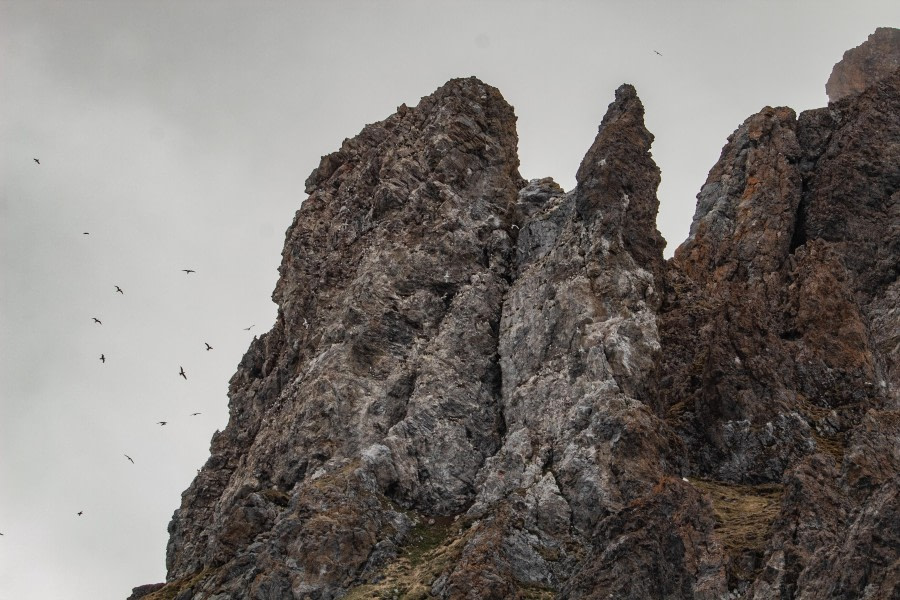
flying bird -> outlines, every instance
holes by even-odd
[[[191,269],[183,269],[181,270],[187,274],[193,273],[197,272]]]
[[[34,162],[36,162],[39,166],[40,164],[40,162],[38,158],[33,158]]]
[[[93,316],[93,321],[97,323],[102,325],[102,323],[98,318],[94,317]]]
[[[160,426],[164,426],[168,423],[165,421],[161,421],[156,423],[160,425]]]
[[[89,232],[83,232],[83,235],[89,235]]]
[[[78,511],[77,514],[78,516],[82,516],[83,512],[84,511]]]
[[[204,342],[204,343],[206,346],[206,350],[208,351],[214,349],[208,343]]]
[[[117,285],[115,287],[117,292],[124,295],[124,293],[122,289]]]
[[[182,366],[181,368],[180,366],[180,371],[179,375],[183,377],[186,381],[187,378],[185,373]]]
[[[101,362],[105,364],[105,355],[103,354],[101,354],[100,358]]]
[[[663,55],[659,52],[655,50],[654,49],[654,53],[660,56],[661,56]]]
[[[254,324],[247,328],[244,328],[245,331],[249,331],[251,329],[256,325]]]
[[[202,414],[199,412],[194,412],[196,413],[191,413],[190,417],[191,416],[196,416]]]
[[[129,455],[125,454],[124,455],[133,465],[134,463],[134,461]]]

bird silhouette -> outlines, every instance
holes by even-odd
[[[37,158],[33,158],[34,162],[36,162],[39,166],[40,162],[38,158]]]
[[[89,232],[83,232],[83,235],[89,235]]]
[[[83,512],[84,511],[78,511],[77,514],[78,516],[82,516]]]
[[[134,461],[129,455],[125,454],[124,455],[133,465],[134,463]]]
[[[182,269],[186,274],[194,273],[197,272],[191,269]]]
[[[156,423],[160,425],[160,426],[164,426],[168,423],[165,421],[161,421]]]
[[[659,52],[655,50],[654,49],[655,54],[660,55],[658,56],[662,56],[663,55]]]
[[[180,366],[180,371],[179,375],[183,377],[186,381],[187,378],[185,373],[182,366],[181,368]]]
[[[93,316],[93,321],[97,323],[102,325],[102,323],[98,318],[94,317]]]
[[[250,327],[246,328],[243,329],[246,331],[248,331],[254,327],[256,325],[251,325]]]
[[[122,289],[117,285],[115,287],[117,292],[124,295],[124,293]]]
[[[196,413],[191,413],[190,417],[191,416],[196,416],[202,414],[199,412],[194,412]]]
[[[105,355],[103,354],[101,354],[100,358],[101,362],[105,364]]]
[[[206,346],[206,350],[208,351],[214,349],[208,343],[204,342],[204,343]]]

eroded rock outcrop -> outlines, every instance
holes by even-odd
[[[577,173],[577,187],[567,193],[550,178],[523,182],[517,171],[515,116],[497,90],[473,78],[456,80],[363,132],[323,159],[306,183],[308,195],[289,230],[274,299],[280,310],[273,330],[253,342],[230,383],[230,425],[214,437],[209,460],[185,494],[170,526],[166,585],[137,588],[134,597],[208,600],[307,598],[769,598],[892,597],[900,592],[900,358],[899,260],[900,252],[900,72],[834,104],[798,116],[789,108],[765,108],[733,133],[700,193],[690,237],[667,263],[655,224],[660,173],[649,152],[653,138],[644,125],[644,110],[633,86],[620,86]]]
[[[826,91],[829,101],[833,102],[860,93],[881,79],[889,76],[900,67],[900,29],[888,27],[878,27],[864,43],[845,52],[842,60],[835,65],[826,84]]]

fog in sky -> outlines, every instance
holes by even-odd
[[[566,190],[574,186],[574,174],[618,85],[633,83],[645,106],[647,127],[657,136],[652,152],[662,171],[658,227],[668,241],[667,257],[686,236],[699,190],[728,136],[744,119],[767,105],[788,105],[799,111],[826,105],[824,83],[844,51],[861,43],[876,27],[900,24],[900,3],[803,1],[613,2],[584,1],[154,2],[0,1],[0,533],[0,599],[125,599],[133,586],[165,580],[166,526],[183,492],[207,457],[211,434],[227,424],[227,383],[253,336],[269,330],[277,312],[271,300],[285,231],[305,196],[302,183],[320,159],[369,123],[388,117],[402,102],[412,106],[450,78],[473,75],[498,88],[517,113],[521,172],[526,179],[553,176]]]

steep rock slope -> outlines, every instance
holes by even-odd
[[[891,598],[900,593],[900,289],[897,278],[900,249],[900,77],[898,72],[839,102],[797,116],[788,108],[765,108],[733,133],[700,193],[690,236],[667,264],[656,224],[658,174],[635,88],[619,88],[577,173],[577,188],[567,193],[550,179],[522,181],[517,171],[515,115],[498,91],[473,78],[450,81],[418,104],[364,130],[322,161],[307,181],[307,197],[289,230],[274,298],[280,309],[274,329],[253,342],[230,384],[230,425],[213,439],[210,458],[182,499],[170,525],[166,584],[136,588],[132,598],[195,600],[314,598]]]

